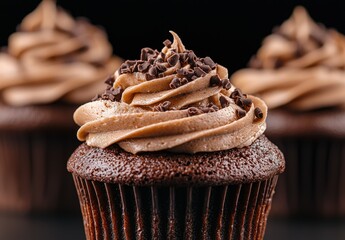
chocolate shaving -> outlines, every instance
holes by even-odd
[[[198,115],[203,113],[203,111],[195,107],[192,107],[188,108],[188,116],[193,116]]]
[[[112,87],[114,83],[115,79],[113,74],[112,76],[110,76],[104,81],[105,85],[106,83],[107,85]]]
[[[176,54],[171,55],[167,60],[167,61],[170,67],[171,66],[175,66],[177,63],[179,59],[179,55],[175,53]]]
[[[240,109],[236,109],[236,115],[238,119],[245,117],[246,113],[246,111]]]
[[[212,87],[217,86],[221,86],[222,84],[222,83],[218,75],[213,75],[212,77],[211,75],[210,82],[210,86]]]
[[[224,96],[220,96],[219,100],[222,108],[228,107],[230,105],[230,101],[225,97]]]
[[[216,65],[213,60],[209,57],[208,56],[203,59],[204,63],[210,67],[212,69],[213,69],[217,66]]]
[[[199,67],[205,72],[208,73],[212,70],[211,67],[210,67],[207,65],[204,64]]]
[[[118,101],[120,101],[122,96],[123,91],[121,87],[116,87],[118,88],[112,88],[105,90],[105,92],[99,97],[103,100]]]
[[[202,77],[206,75],[206,71],[205,73],[200,67],[194,67],[194,71],[196,76],[198,77]]]
[[[157,76],[158,72],[157,67],[156,66],[152,66],[149,70],[148,73],[152,76]]]
[[[239,97],[243,97],[244,96],[241,91],[241,90],[237,88],[230,94],[230,98],[234,99],[234,100]]]
[[[177,70],[177,74],[181,76],[187,76],[188,74],[188,70],[184,68],[179,69]]]
[[[155,76],[148,73],[144,75],[146,76],[145,77],[147,81],[155,79]]]
[[[128,64],[126,63],[127,62],[123,63],[119,69],[119,73],[122,74],[131,73],[131,70]]]
[[[258,107],[257,106],[254,110],[255,117],[259,119],[262,119],[263,118],[263,114],[262,110]]]
[[[170,48],[172,44],[172,42],[168,39],[166,39],[163,43],[166,47]]]
[[[180,80],[182,86],[183,85],[184,85],[188,83],[188,79],[186,78],[182,78],[181,82]]]
[[[138,64],[138,71],[140,72],[144,72],[142,73],[147,72],[148,68],[149,68],[150,64],[149,62],[145,62],[141,64]]]
[[[229,80],[230,79],[223,79],[222,81],[222,85],[224,89],[229,90],[231,88],[231,84]]]
[[[192,65],[194,65],[197,58],[197,57],[193,51],[189,51],[187,55],[188,57],[188,63]]]
[[[188,79],[191,79],[195,73],[193,69],[187,69],[187,71],[185,77],[186,75]]]
[[[179,78],[174,78],[169,85],[170,88],[175,89],[181,86],[181,79]]]
[[[150,48],[145,48],[141,49],[140,61],[141,60],[146,61],[153,57],[155,58],[159,53],[157,50],[154,50]]]
[[[152,64],[155,63],[163,63],[164,61],[164,59],[163,58],[159,56],[159,57],[155,59],[152,63]]]
[[[243,97],[239,97],[235,99],[235,101],[236,105],[237,105],[245,110],[247,111],[245,112],[248,112],[252,104],[252,100],[248,98]]]
[[[167,70],[167,66],[166,68],[163,64],[156,64],[157,70],[160,72],[164,72]]]
[[[186,63],[188,59],[188,55],[185,51],[184,53],[180,53],[179,56],[179,58],[180,62],[185,63]]]
[[[164,102],[159,104],[153,108],[154,111],[158,111],[163,112],[169,110],[170,106],[171,106],[171,102],[170,101],[166,101]]]

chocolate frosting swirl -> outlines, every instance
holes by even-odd
[[[240,90],[232,87],[229,82],[227,69],[215,63],[210,57],[199,58],[190,50],[186,50],[177,34],[171,31],[174,38],[173,44],[168,40],[164,41],[165,46],[160,52],[147,48],[142,49],[141,59],[137,61],[126,61],[115,74],[108,91],[118,95],[112,98],[120,101],[113,101],[101,99],[82,105],[75,111],[74,116],[75,121],[80,127],[77,135],[79,140],[84,141],[90,146],[105,148],[116,143],[126,151],[133,153],[165,150],[189,153],[217,151],[250,145],[257,138],[264,132],[267,108],[264,102],[258,98],[242,94]]]
[[[265,38],[261,47],[249,63],[250,68],[242,69],[234,73],[231,77],[231,82],[236,86],[247,92],[261,97],[267,104],[269,108],[274,108],[286,106],[291,109],[302,111],[318,109],[328,107],[345,107],[345,40],[344,36],[333,29],[327,29],[323,26],[314,22],[310,17],[304,7],[296,7],[291,17],[283,23],[280,27],[275,29],[273,33]]]
[[[43,0],[41,4],[31,13],[23,19],[16,32],[9,37],[7,52],[0,53],[0,95],[3,101],[10,105],[18,106],[51,103],[60,100],[76,104],[87,102],[97,90],[102,92],[104,79],[115,71],[121,63],[120,58],[112,57],[112,47],[108,40],[105,32],[100,28],[92,25],[84,19],[75,20],[62,9],[57,7],[53,0]]]

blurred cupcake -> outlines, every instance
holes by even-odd
[[[177,35],[171,31],[174,38],[173,44],[170,40],[164,41],[164,47],[160,52],[149,48],[142,48],[140,60],[127,60],[107,83],[112,90],[112,97],[106,95],[79,107],[74,114],[74,119],[80,127],[77,136],[82,141],[87,141],[77,148],[69,160],[67,167],[73,176],[79,197],[87,239],[262,239],[265,232],[265,228],[278,175],[284,171],[284,159],[279,149],[264,136],[267,108],[264,102],[258,98],[245,95],[230,86],[227,69],[213,61],[210,57],[198,58],[193,51],[186,49]]]
[[[77,145],[77,141],[74,136],[76,130],[72,115],[77,106],[91,98],[96,92],[100,90],[106,78],[115,72],[120,63],[120,58],[112,56],[112,47],[108,40],[105,32],[100,28],[92,25],[85,19],[74,19],[62,9],[57,7],[54,1],[44,0],[34,11],[24,18],[17,31],[10,36],[8,42],[8,47],[0,53],[0,211],[59,211],[71,209],[79,204],[73,188],[73,180],[65,171],[66,162],[69,156]]]
[[[287,163],[287,168],[280,181],[277,190],[275,203],[272,207],[272,215],[339,217],[345,217],[345,161],[345,37],[334,29],[328,29],[312,20],[304,8],[299,6],[295,8],[292,16],[279,27],[274,29],[273,33],[264,39],[261,47],[249,63],[249,68],[239,70],[231,76],[231,82],[245,92],[259,96],[267,103],[269,110],[266,135],[283,150]]]

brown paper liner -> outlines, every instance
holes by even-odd
[[[331,139],[314,137],[304,138],[291,138],[270,138],[281,150],[285,156],[286,164],[285,172],[280,177],[275,196],[275,201],[272,206],[271,216],[311,217],[345,217],[345,139]]]
[[[0,211],[33,213],[38,212],[78,212],[78,198],[74,188],[73,179],[66,170],[66,163],[69,157],[78,144],[74,136],[74,132],[67,131],[55,132],[51,131],[39,132],[4,132],[2,131],[0,135]]]
[[[84,222],[85,233],[88,240],[99,239],[136,239],[140,240],[147,239],[236,239],[263,239],[268,215],[270,210],[271,202],[278,176],[265,181],[243,184],[219,186],[191,186],[187,187],[175,186],[154,186],[150,187],[103,183],[84,179],[74,175],[73,177],[78,194]]]

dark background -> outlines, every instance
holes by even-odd
[[[114,53],[125,59],[138,59],[141,47],[149,47],[160,50],[165,39],[173,39],[168,31],[173,30],[180,35],[187,49],[193,49],[199,57],[209,56],[219,63],[227,67],[231,72],[245,66],[252,54],[256,52],[263,38],[270,33],[273,27],[279,25],[291,15],[293,8],[297,5],[305,6],[314,20],[321,22],[328,27],[335,28],[341,32],[345,33],[345,1],[310,1],[296,1],[290,0],[280,1],[276,0],[264,1],[251,1],[245,0],[239,1],[212,0],[190,1],[182,0],[172,1],[150,0],[145,1],[125,0],[112,1],[108,0],[58,0],[57,3],[75,17],[82,16],[88,18],[92,23],[104,27],[114,48]],[[39,4],[40,0],[0,0],[0,46],[6,45],[8,36],[14,31],[24,16],[30,12]]]

